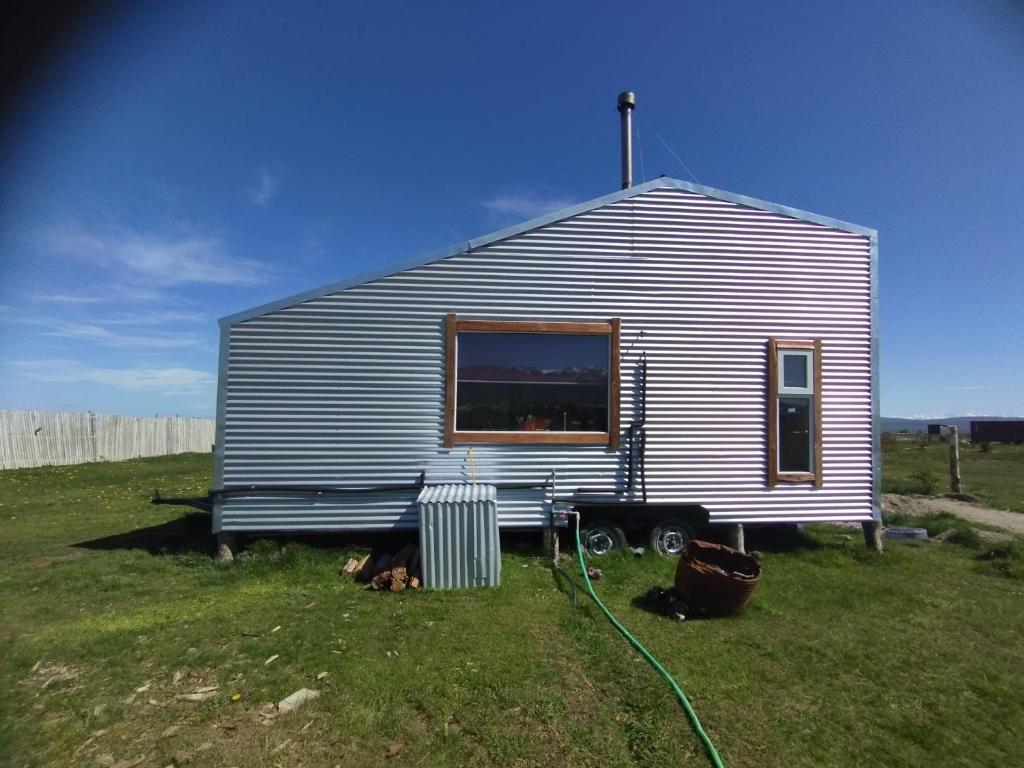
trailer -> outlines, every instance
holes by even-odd
[[[972,443],[980,443],[984,442],[995,443],[1020,444],[1024,443],[1024,420],[1016,419],[1001,419],[997,420],[971,420],[970,425],[970,438]]]
[[[211,501],[214,534],[397,530],[418,526],[417,495],[424,485],[473,482],[495,484],[501,528],[549,528],[558,505],[575,507],[594,531],[592,550],[615,548],[630,534],[671,555],[699,525],[856,520],[872,527],[880,520],[877,337],[877,235],[875,230],[670,177],[633,184],[628,123],[634,100],[626,93],[619,103],[623,121],[623,189],[382,271],[350,278],[221,319],[214,490]]]

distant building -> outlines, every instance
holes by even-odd
[[[986,420],[984,421],[972,421],[970,425],[971,441],[976,442],[1013,443],[1018,444],[1024,443],[1024,420]]]

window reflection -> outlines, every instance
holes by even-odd
[[[456,431],[544,431],[607,432],[608,423],[609,336],[594,334],[462,332],[458,334],[456,413]]]
[[[802,389],[807,388],[808,384],[807,366],[808,358],[805,354],[783,354],[783,386]]]
[[[779,472],[812,472],[811,419],[811,400],[806,397],[779,397]]]

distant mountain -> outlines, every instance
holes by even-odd
[[[904,431],[912,433],[927,430],[929,424],[956,425],[960,434],[969,435],[970,431],[970,422],[988,420],[996,421],[1013,420],[1018,420],[1023,417],[981,416],[969,416],[943,417],[928,419],[920,419],[889,417],[882,416],[880,420],[882,432],[897,432]]]
[[[575,366],[558,369],[541,369],[533,367],[515,366],[480,365],[476,366],[460,366],[458,370],[458,380],[491,383],[510,383],[515,382],[548,383],[606,384],[608,379],[608,368]]]

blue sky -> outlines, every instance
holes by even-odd
[[[638,92],[637,180],[666,174],[877,228],[881,245],[882,411],[890,416],[1024,413],[1024,7],[1010,1],[790,3],[246,3],[188,2],[126,6],[94,17],[37,74],[0,133],[0,407],[212,416],[216,373],[216,317],[451,244],[618,188],[618,126],[613,104],[620,89]]]

